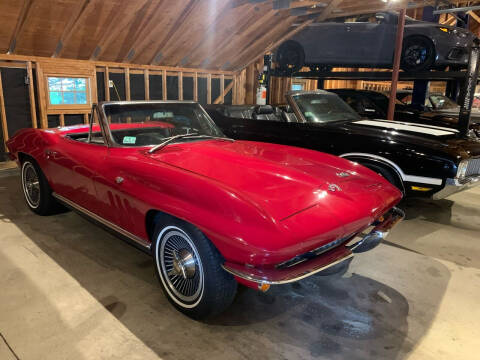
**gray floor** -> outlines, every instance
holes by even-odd
[[[152,260],[146,255],[134,249],[72,212],[50,217],[35,216],[24,206],[17,173],[11,170],[0,171],[0,334],[0,359],[114,359],[308,359],[313,358],[336,359],[478,359],[480,278],[480,187],[438,202],[413,200],[403,203],[409,217],[395,229],[388,241],[372,251],[355,257],[348,273],[343,276],[312,277],[295,284],[276,287],[264,295],[243,287],[232,307],[225,314],[206,324],[193,321],[176,312],[168,303],[155,279]]]

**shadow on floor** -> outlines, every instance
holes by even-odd
[[[192,321],[174,310],[163,295],[154,277],[153,262],[149,256],[138,251],[72,212],[49,217],[34,216],[24,204],[17,177],[0,178],[0,221],[13,222],[49,256],[75,279],[138,338],[164,359],[192,358],[199,359],[221,358],[226,359],[305,359],[314,358],[337,359],[404,359],[431,326],[449,280],[449,272],[443,265],[432,259],[425,258],[423,265],[436,270],[438,285],[429,296],[429,304],[419,316],[421,320],[415,329],[410,329],[407,320],[410,311],[407,299],[399,292],[387,285],[357,274],[324,277],[314,276],[293,284],[274,287],[265,295],[242,287],[233,305],[222,315],[206,323]],[[411,286],[419,286],[415,292],[422,293],[422,281],[428,274],[419,272]]]

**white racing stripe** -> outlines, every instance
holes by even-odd
[[[428,127],[412,125],[408,125],[404,123],[392,121],[386,121],[366,120],[354,121],[355,124],[378,127],[388,128],[396,130],[403,130],[413,132],[426,134],[438,136],[451,135],[455,135],[455,130],[447,128],[435,127]]]

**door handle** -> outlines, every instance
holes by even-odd
[[[120,176],[118,176],[115,178],[115,182],[118,184],[122,184],[124,180],[124,178]]]

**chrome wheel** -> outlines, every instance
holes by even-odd
[[[26,161],[22,167],[22,183],[25,197],[27,202],[30,207],[35,208],[39,207],[41,193],[39,176],[35,168],[31,162]]]
[[[200,257],[194,243],[191,239],[184,231],[177,227],[173,226],[169,226],[162,230],[157,241],[157,264],[161,279],[167,291],[175,302],[180,305],[188,308],[196,306],[203,296],[204,280],[203,269]]]

